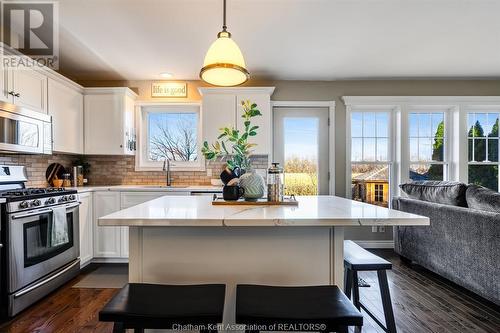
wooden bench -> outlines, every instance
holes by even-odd
[[[292,287],[265,286],[261,285],[237,285],[236,298],[236,323],[246,325],[246,332],[273,331],[291,331],[348,332],[348,326],[354,326],[361,327],[363,323],[363,316],[336,285],[318,286]]]
[[[175,329],[180,331],[189,329],[183,329],[182,326],[187,327],[191,325],[205,328],[199,332],[216,332],[217,324],[222,323],[225,294],[225,285],[220,284],[202,285],[167,285],[130,283],[120,290],[105,306],[99,313],[99,321],[114,322],[113,333],[124,333],[126,329],[132,329],[136,332],[142,332],[146,329]]]
[[[392,305],[390,295],[386,271],[392,269],[392,264],[388,261],[364,249],[353,241],[347,240],[344,243],[344,257],[345,279],[344,287],[346,296],[351,298],[351,290],[353,302],[358,310],[362,309],[380,326],[387,332],[392,333],[396,333],[396,328]],[[359,294],[358,275],[358,271],[376,271],[377,273],[383,308],[385,319],[385,325],[375,316],[360,302]]]

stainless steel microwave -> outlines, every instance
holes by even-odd
[[[5,152],[30,153],[37,154],[52,154],[52,122],[50,116],[8,103],[0,101],[0,151]]]

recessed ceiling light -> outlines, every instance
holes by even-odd
[[[173,76],[173,74],[169,72],[163,72],[159,74],[161,75],[160,76],[163,78],[167,78],[166,79],[174,77]]]

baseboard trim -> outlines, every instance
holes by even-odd
[[[392,240],[365,240],[367,241],[361,240],[354,240],[354,242],[361,246],[361,247],[371,249],[394,249],[394,241]]]
[[[130,259],[126,258],[94,258],[90,261],[93,263],[128,263]]]

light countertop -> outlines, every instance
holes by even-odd
[[[181,186],[173,185],[175,186],[152,185],[112,185],[108,186],[86,186],[74,188],[80,193],[99,191],[130,191],[153,192],[201,192],[210,193],[215,192],[222,193],[222,187],[212,186],[209,185],[205,186],[201,185],[187,186]]]
[[[212,198],[208,196],[165,196],[110,214],[99,219],[99,225],[104,226],[217,226],[221,227],[242,226],[383,226],[406,225],[429,225],[429,218],[334,196],[310,196],[296,197],[300,204],[296,207],[290,206],[213,206],[211,202]]]

